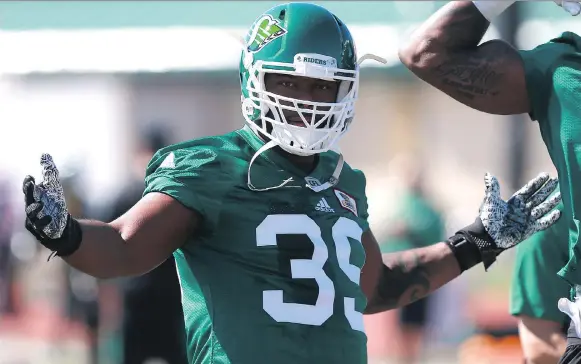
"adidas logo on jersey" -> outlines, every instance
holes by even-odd
[[[324,212],[330,212],[334,213],[335,212],[333,208],[330,207],[325,198],[322,198],[319,202],[315,207],[316,210]]]

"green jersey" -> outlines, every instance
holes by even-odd
[[[568,227],[566,219],[559,219],[554,225],[547,229],[539,232],[517,246],[516,251],[516,257],[511,286],[510,305],[510,313],[515,316],[524,315],[535,318],[564,323],[568,317],[557,308],[557,302],[560,298],[568,296],[569,290],[569,285],[557,275],[558,270],[568,261]],[[556,207],[562,211],[562,204]]]
[[[581,285],[581,269],[579,265],[581,257],[581,246],[579,242],[579,234],[581,214],[581,38],[572,32],[565,32],[560,37],[529,51],[521,51],[526,71],[527,87],[532,109],[531,118],[538,121],[542,137],[546,145],[551,158],[558,172],[564,207],[562,216],[569,231],[569,260],[558,273],[571,284]]]
[[[189,363],[281,364],[310,363],[354,364],[367,362],[366,341],[362,313],[366,305],[366,299],[359,285],[360,272],[365,260],[365,253],[361,241],[362,233],[368,229],[364,174],[345,165],[335,186],[318,193],[306,187],[306,183],[315,184],[327,182],[337,164],[338,154],[331,152],[320,154],[317,165],[308,176],[273,149],[264,152],[252,163],[250,171],[252,184],[257,190],[280,186],[283,181],[290,181],[283,186],[259,192],[249,189],[248,178],[250,160],[263,143],[248,127],[225,135],[199,139],[164,148],[154,156],[147,169],[145,193],[160,192],[168,195],[202,215],[200,229],[174,254],[181,283]]]

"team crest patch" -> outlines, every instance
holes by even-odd
[[[279,22],[270,15],[265,15],[257,21],[250,35],[247,46],[248,52],[258,52],[266,45],[275,39],[287,33],[287,30],[282,27]]]
[[[351,211],[355,216],[358,216],[357,209],[357,207],[355,199],[346,193],[337,189],[334,189],[334,192],[341,206],[342,207],[347,210]]]

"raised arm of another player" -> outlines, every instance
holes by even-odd
[[[514,114],[527,113],[531,110],[527,91],[523,61],[517,50],[502,40],[496,40],[480,43],[490,23],[471,1],[452,1],[443,7],[428,19],[410,38],[400,49],[399,56],[402,63],[421,79],[468,106],[481,111],[494,114]]]
[[[492,264],[500,253],[515,246],[535,232],[547,228],[557,221],[560,215],[558,210],[551,211],[560,201],[560,194],[549,196],[557,187],[557,181],[542,173],[518,191],[505,203],[500,196],[500,189],[497,179],[487,174],[485,178],[486,191],[479,215],[474,223],[460,230],[446,241],[428,247],[381,255],[376,241],[371,232],[367,231],[361,239],[366,251],[366,262],[361,276],[362,286],[368,298],[366,313],[375,313],[403,306],[424,297],[458,276],[464,271],[482,262],[486,270]]]

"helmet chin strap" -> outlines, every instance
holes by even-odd
[[[247,178],[247,185],[250,190],[258,192],[273,190],[275,189],[285,187],[300,188],[303,186],[297,185],[287,186],[287,184],[294,181],[293,177],[286,179],[279,185],[265,188],[258,188],[253,185],[251,181],[251,167],[255,160],[259,155],[272,148],[278,145],[276,142],[271,140],[260,148],[257,151],[251,159],[248,167]],[[339,152],[339,157],[338,162],[332,175],[328,181],[318,186],[312,186],[305,182],[305,186],[315,192],[320,192],[334,186],[339,182],[339,178],[344,164],[344,159],[341,153]]]
[[[252,184],[251,179],[251,167],[256,158],[262,153],[276,146],[278,144],[271,140],[260,148],[257,151],[252,158],[250,162],[248,167],[247,180],[247,185],[250,190],[259,192],[271,190],[283,187],[289,183],[293,181],[293,178],[291,177],[285,180],[280,184],[278,186],[274,186],[265,188],[257,188]],[[286,186],[291,187],[299,188],[302,186]]]

